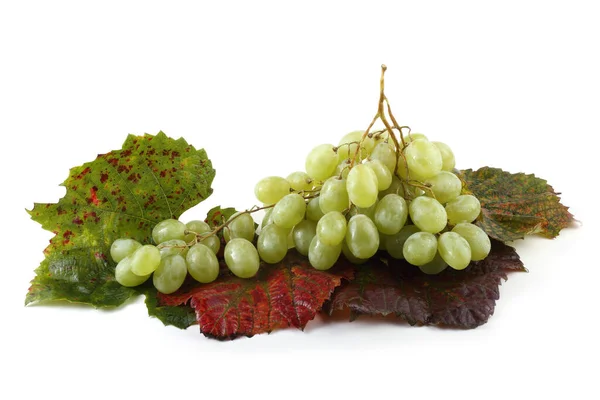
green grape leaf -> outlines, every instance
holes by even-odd
[[[151,243],[151,230],[157,222],[169,218],[177,218],[186,210],[202,201],[212,193],[211,185],[215,172],[204,150],[197,150],[183,139],[174,140],[161,132],[154,136],[147,134],[143,136],[129,135],[121,149],[100,155],[93,161],[72,169],[64,184],[67,194],[56,203],[48,204],[36,203],[28,214],[45,229],[56,233],[45,250],[45,258],[36,270],[36,275],[26,296],[25,304],[55,300],[62,300],[88,304],[98,307],[116,307],[138,293],[139,289],[122,287],[114,279],[115,263],[110,259],[109,250],[113,240],[122,237],[130,237],[144,243]]]
[[[145,302],[148,309],[148,314],[159,319],[165,325],[171,325],[181,329],[185,329],[192,325],[196,324],[196,316],[194,310],[188,306],[162,306],[158,304],[158,300],[159,292],[150,284],[139,288],[138,291],[145,295]]]
[[[220,277],[214,283],[204,284],[187,284],[178,291],[170,295],[158,294],[160,306],[179,306],[189,304],[195,311],[201,332],[206,336],[224,340],[233,339],[240,336],[250,336],[288,327],[303,329],[308,322],[312,320],[333,291],[341,282],[343,278],[350,279],[353,271],[346,263],[339,263],[336,269],[328,271],[319,271],[310,266],[307,259],[292,249],[281,262],[273,265],[262,263],[257,276],[250,279],[240,279],[223,270]]]
[[[486,322],[493,313],[496,301],[499,297],[499,289],[502,279],[507,279],[507,271],[526,271],[514,248],[493,240],[491,252],[487,258],[481,261],[471,263],[465,270],[457,271],[449,267],[438,275],[427,275],[404,260],[396,260],[386,255],[376,256],[361,266],[356,266],[355,279],[337,288],[325,309],[330,315],[337,310],[349,309],[351,321],[362,315],[395,315],[413,325],[439,325],[463,328],[474,328]]]
[[[554,238],[559,234],[560,230],[568,226],[573,220],[573,215],[568,211],[568,207],[561,204],[559,195],[546,181],[533,175],[528,175],[521,173],[513,174],[497,168],[484,167],[474,171],[470,169],[461,171],[458,174],[465,183],[467,191],[476,196],[481,201],[482,211],[480,217],[476,222],[489,236],[501,241],[510,241],[523,238],[526,234],[539,234],[549,238]]]

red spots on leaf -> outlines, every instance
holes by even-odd
[[[90,188],[90,196],[88,199],[88,204],[91,203],[95,205],[96,206],[98,206],[100,202],[99,201],[97,197],[97,190],[98,190],[96,186],[92,186],[94,187]]]
[[[156,152],[154,148],[152,148],[150,149],[145,153],[149,156],[152,156],[156,154]]]
[[[172,151],[170,156],[171,160],[174,160],[175,158],[180,156],[180,153],[176,151]]]
[[[100,252],[96,252],[94,255],[96,259],[101,260],[105,260],[107,259],[106,255]],[[93,278],[92,281],[94,280]]]
[[[166,177],[167,172],[165,171],[167,170],[162,170],[159,175],[160,175],[161,179],[162,178]]]
[[[97,213],[93,211],[91,212],[84,212],[83,217],[86,222],[89,220],[93,221],[93,222],[97,223],[100,221],[100,217],[98,217]]]
[[[57,211],[57,215],[62,215],[67,213],[67,211],[61,208],[58,208]]]
[[[83,220],[78,217],[80,216],[76,216],[72,221],[72,223],[76,225],[80,225],[83,224]]]
[[[101,183],[105,183],[108,179],[108,174],[106,173],[101,173],[100,180]]]
[[[116,158],[111,158],[106,161],[114,167],[117,165],[118,165],[118,159]]]
[[[144,207],[148,207],[156,201],[156,196],[154,195],[150,195],[148,199],[144,205]]]
[[[124,173],[122,172],[128,173],[132,168],[132,166],[130,165],[125,165],[123,164],[118,166],[117,171],[120,173]]]
[[[63,235],[64,240],[62,242],[63,245],[67,245],[70,241],[71,237],[74,235],[72,231],[68,230],[64,232]]]
[[[131,155],[132,151],[129,149],[122,151],[121,154],[122,157],[129,157]]]
[[[141,175],[138,173],[131,173],[127,178],[130,182],[135,183],[139,182],[140,178],[141,180]]]

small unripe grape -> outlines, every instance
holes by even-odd
[[[350,202],[347,190],[347,181],[336,177],[331,177],[325,181],[321,190],[318,200],[320,208],[323,214],[333,211],[338,211],[340,212],[348,208]]]
[[[324,180],[331,176],[334,172],[338,163],[338,156],[333,145],[327,144],[324,144],[314,147],[307,156],[305,164],[305,169],[308,175],[314,179],[320,181]]]
[[[281,198],[290,193],[291,186],[287,180],[281,177],[275,176],[271,176],[262,179],[256,184],[254,189],[256,198],[261,202],[268,205],[274,204],[280,200]]]
[[[168,219],[160,222],[154,227],[152,233],[152,237],[155,243],[159,244],[168,240],[177,239],[184,240],[186,228],[185,224],[177,220],[173,219]]]
[[[363,164],[358,164],[351,169],[346,180],[346,187],[350,201],[358,207],[366,208],[372,206],[377,201],[378,187],[377,177],[371,168]]]
[[[297,171],[290,174],[286,179],[289,183],[292,189],[297,192],[311,190],[313,186],[313,181],[307,173],[302,171]]]
[[[280,199],[274,207],[271,216],[273,220],[273,223],[283,228],[290,229],[304,218],[306,210],[306,203],[303,197],[296,193],[285,195],[281,200]]]

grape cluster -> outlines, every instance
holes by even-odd
[[[268,263],[275,263],[282,260],[290,247],[307,256],[312,266],[320,270],[331,269],[342,253],[355,264],[364,262],[381,250],[386,250],[392,257],[405,260],[429,274],[437,274],[449,266],[458,270],[463,269],[473,260],[481,260],[489,254],[491,243],[485,232],[472,223],[480,214],[481,208],[478,199],[472,195],[463,193],[463,184],[454,172],[455,158],[449,146],[440,142],[429,141],[425,135],[416,133],[397,139],[385,130],[369,134],[359,131],[351,132],[342,138],[339,145],[322,144],[314,148],[306,157],[305,172],[295,172],[285,178],[273,176],[262,179],[255,187],[255,196],[268,207],[256,245],[260,259]]]
[[[121,238],[114,241],[110,249],[110,255],[117,264],[115,272],[116,279],[121,285],[129,287],[137,286],[145,282],[152,276],[153,283],[157,290],[166,294],[172,293],[181,287],[188,274],[196,280],[203,283],[213,282],[219,275],[219,263],[216,255],[220,247],[220,241],[217,236],[211,234],[212,230],[208,224],[202,221],[191,221],[186,224],[174,219],[167,219],[157,224],[152,231],[152,237],[155,245],[148,244],[144,245],[131,238]]]
[[[269,265],[281,262],[291,247],[308,257],[310,264],[319,271],[332,268],[342,254],[354,264],[362,264],[381,250],[386,250],[391,257],[405,260],[428,274],[437,274],[449,266],[457,270],[465,269],[471,260],[482,260],[490,253],[491,242],[485,232],[472,223],[479,216],[481,209],[478,198],[464,192],[461,180],[454,172],[455,158],[451,148],[444,143],[431,141],[422,134],[400,135],[399,141],[389,129],[373,132],[355,131],[343,136],[339,145],[323,144],[314,148],[307,156],[304,171],[293,172],[287,178],[272,176],[260,180],[255,187],[255,197],[265,205],[234,214],[220,226],[213,228],[203,221],[191,221],[186,224],[174,219],[163,220],[153,228],[152,237],[155,245],[144,245],[130,238],[117,239],[109,250],[116,265],[116,281],[125,286],[138,286],[153,276],[153,285],[162,293],[169,294],[179,289],[188,275],[202,283],[213,282],[219,276],[219,262],[217,257],[221,244],[220,231],[226,244],[223,253],[225,264],[234,275],[241,278],[251,278],[258,272],[261,260]],[[266,209],[258,236],[251,212]]]

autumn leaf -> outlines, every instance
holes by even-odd
[[[483,167],[476,171],[470,169],[459,172],[468,190],[480,200],[482,208],[481,216],[476,223],[491,237],[501,241],[509,241],[522,238],[526,235],[537,233],[550,238],[556,237],[573,219],[573,215],[569,212],[567,207],[560,203],[560,197],[546,181],[533,175],[527,175],[522,173],[512,174],[497,168]]]
[[[168,218],[178,218],[183,212],[202,201],[212,193],[211,185],[215,172],[204,150],[197,150],[183,139],[173,140],[161,132],[156,135],[129,136],[121,149],[100,155],[93,161],[72,169],[64,184],[67,193],[55,204],[35,204],[29,215],[45,229],[56,233],[45,250],[45,258],[37,270],[26,298],[26,304],[54,300],[62,300],[90,304],[96,307],[118,306],[139,292],[137,288],[126,288],[116,282],[114,276],[115,263],[110,259],[109,250],[113,240],[122,237],[130,237],[144,243],[150,243],[152,229],[156,223]]]
[[[356,267],[355,279],[337,288],[326,308],[329,313],[347,308],[351,311],[351,321],[361,315],[379,315],[384,316],[392,314],[405,320],[411,324],[428,325],[442,325],[463,328],[474,328],[486,322],[493,313],[496,301],[499,297],[499,289],[502,279],[507,279],[506,273],[510,271],[524,271],[525,269],[514,249],[497,241],[493,241],[492,251],[486,259],[471,263],[465,270],[459,271],[448,268],[438,275],[427,275],[403,260],[396,260],[389,257],[375,257],[365,264]]]
[[[320,271],[313,268],[308,264],[308,260],[292,250],[281,263],[273,265],[262,263],[257,276],[250,279],[241,279],[229,274],[224,274],[215,282],[208,284],[198,284],[191,288],[185,288],[171,295],[159,295],[159,305],[164,306],[178,306],[188,304],[195,310],[200,329],[204,335],[220,339],[231,339],[241,336],[250,336],[288,327],[303,329],[308,322],[312,320],[333,291],[341,282],[343,278],[349,278],[353,275],[350,267],[341,264],[334,271]]]

